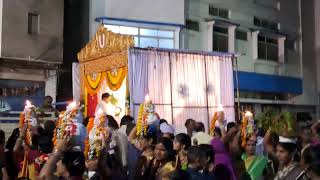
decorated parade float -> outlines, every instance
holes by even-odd
[[[110,31],[102,25],[100,25],[95,35],[78,54],[79,63],[73,63],[73,90],[74,100],[84,101],[85,107],[85,116],[94,117],[96,105],[100,102],[102,93],[108,92],[111,96],[108,106],[108,114],[112,115],[119,122],[122,116],[126,114],[131,114],[136,120],[142,107],[139,105],[145,102],[145,97],[148,95],[159,117],[164,118],[175,127],[176,134],[184,130],[184,123],[187,118],[193,118],[204,123],[208,131],[210,122],[215,112],[219,111],[218,107],[220,103],[224,110],[224,120],[229,121],[235,121],[234,102],[234,95],[232,54],[219,53],[213,52],[197,52],[181,50],[150,48],[140,48],[134,47],[134,41],[133,36],[117,34]]]

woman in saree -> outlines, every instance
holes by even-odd
[[[247,137],[246,142],[244,149],[245,151],[242,155],[242,157],[241,157],[244,162],[247,172],[250,175],[251,179],[256,180],[263,179],[265,173],[267,168],[268,160],[266,157],[260,155],[256,155],[256,146],[257,140],[255,136],[254,135],[250,135],[252,136]]]
[[[275,180],[303,180],[307,179],[306,175],[302,173],[303,171],[302,167],[298,164],[296,156],[297,150],[296,138],[289,138],[281,136],[279,136],[279,143],[277,144],[276,151],[276,155],[280,164],[280,168],[276,175]]]
[[[174,139],[173,144],[173,148],[176,153],[176,163],[175,167],[178,169],[186,170],[187,168],[188,163],[187,158],[187,152],[189,148],[191,145],[191,139],[187,134],[181,133],[179,135],[178,133]]]
[[[160,180],[168,180],[175,169],[174,164],[174,156],[173,145],[172,140],[164,137],[162,137],[158,142],[155,147],[154,152],[154,158],[146,165],[148,166],[142,166],[143,168],[138,170],[139,174],[139,178],[135,177],[135,179],[142,179],[155,180],[153,179]]]

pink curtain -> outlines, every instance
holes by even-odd
[[[175,127],[176,133],[185,132],[184,124],[186,119],[191,118],[203,122],[207,130],[214,112],[219,104],[223,104],[225,107],[226,117],[228,121],[234,121],[235,117],[234,106],[234,98],[233,75],[232,62],[230,57],[222,57],[171,51],[167,52],[154,50],[130,49],[129,52],[128,72],[129,78],[131,111],[134,118],[138,115],[139,104],[143,102],[146,94],[148,94],[152,100],[160,117],[165,119]]]

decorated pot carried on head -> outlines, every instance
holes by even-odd
[[[35,130],[35,132],[38,125],[38,122],[36,112],[36,108],[35,106],[31,104],[31,102],[27,100],[26,105],[23,112],[20,115],[19,126],[20,130],[20,134],[23,128],[26,128],[25,135],[25,137],[21,140],[25,142],[23,143],[28,146],[32,146],[32,131]],[[29,179],[35,174],[33,173],[30,174],[30,170],[28,169],[34,169],[32,164],[28,159],[29,150],[24,151],[24,158],[22,164],[22,168],[18,176],[19,179]],[[24,135],[20,135],[21,137]]]
[[[279,142],[282,143],[289,143],[296,144],[297,141],[296,136],[296,127],[297,127],[295,119],[293,114],[289,112],[282,112],[273,122],[271,126],[271,131],[272,131],[279,135]]]
[[[92,125],[88,125],[87,128],[89,136],[88,137],[88,142],[86,145],[86,149],[85,154],[90,160],[99,158],[100,155],[102,150],[106,147],[106,140],[107,140],[109,136],[108,123],[107,114],[105,113],[100,109],[97,112]]]
[[[143,136],[147,134],[147,131],[153,131],[157,130],[157,126],[159,126],[159,115],[155,112],[155,108],[151,100],[150,100],[148,95],[146,95],[144,103],[140,104],[138,117],[137,120],[137,135],[139,136]]]
[[[241,134],[242,141],[241,146],[244,147],[245,147],[246,143],[246,139],[255,133],[256,129],[256,126],[255,126],[253,114],[249,111],[246,111],[243,115],[242,121]]]
[[[29,146],[33,145],[32,144],[32,131],[34,128],[35,130],[38,125],[38,121],[36,111],[36,107],[28,100],[27,99],[26,104],[24,110],[20,115],[19,125],[20,131],[26,126],[27,129],[24,143]]]
[[[59,139],[63,139],[67,137],[72,137],[73,150],[76,151],[83,151],[85,146],[84,147],[84,143],[86,136],[86,129],[82,123],[83,119],[83,116],[81,110],[83,106],[79,107],[79,103],[75,102],[71,102],[67,107],[66,111],[61,113],[58,120],[56,124],[56,128],[54,132],[53,143],[55,147]]]
[[[219,104],[217,109],[213,116],[213,117],[211,121],[209,133],[213,136],[214,135],[214,131],[216,127],[219,128],[221,127],[222,129],[220,130],[225,130],[225,128],[227,124],[226,119],[225,121],[224,109],[222,104]]]

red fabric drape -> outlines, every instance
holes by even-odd
[[[92,95],[88,93],[87,96],[87,116],[90,117],[94,117],[95,113],[95,109],[97,105],[98,101],[97,94],[94,94]]]

